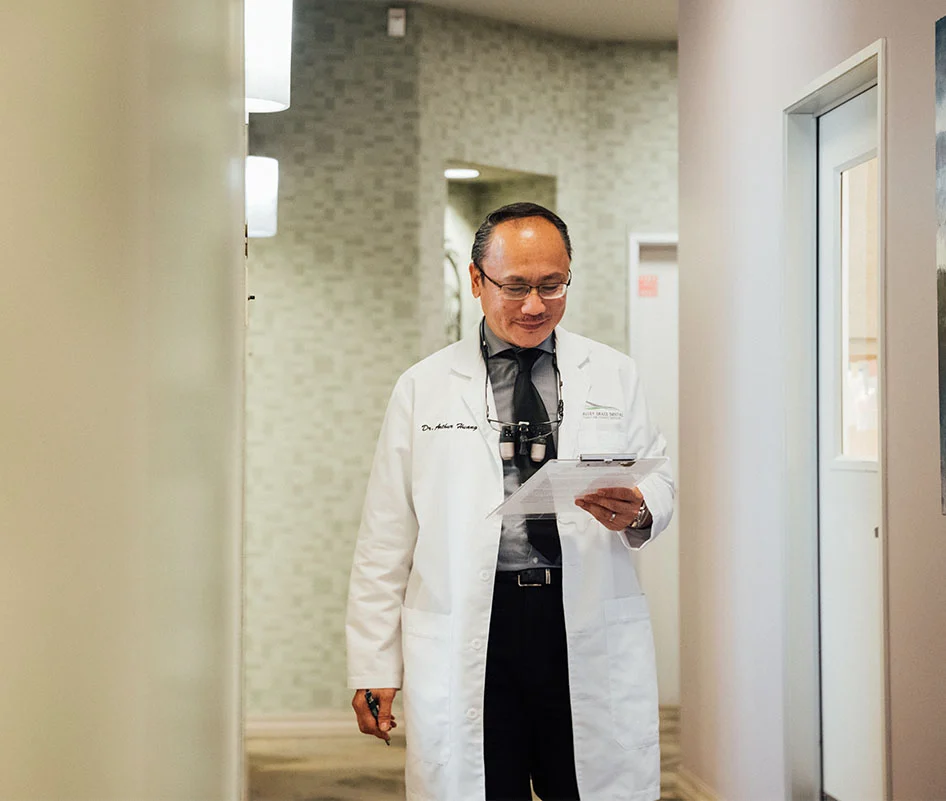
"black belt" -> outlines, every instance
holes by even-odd
[[[496,582],[502,584],[512,584],[524,587],[561,586],[562,580],[562,570],[558,568],[529,568],[517,571],[497,571],[496,576]]]

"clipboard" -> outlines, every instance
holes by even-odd
[[[666,466],[670,460],[665,456],[638,459],[630,454],[588,454],[572,460],[550,460],[498,506],[489,513],[487,519],[499,516],[539,517],[576,511],[575,499],[600,489],[617,487],[634,488],[649,476]]]

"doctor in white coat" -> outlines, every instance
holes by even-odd
[[[470,270],[473,291],[485,313],[478,335],[448,346],[405,371],[393,390],[374,457],[352,569],[347,620],[349,687],[355,690],[353,705],[361,731],[387,740],[394,725],[390,702],[402,690],[407,740],[406,797],[411,801],[529,801],[531,785],[543,800],[580,798],[584,801],[651,801],[659,797],[658,699],[651,623],[632,560],[632,551],[654,540],[672,516],[674,489],[670,468],[647,477],[636,490],[609,489],[579,500],[573,513],[558,515],[542,541],[521,521],[486,517],[527,474],[521,462],[537,437],[563,460],[585,453],[632,453],[642,457],[665,455],[665,441],[651,423],[634,361],[615,350],[562,329],[572,250],[565,225],[554,213],[534,204],[514,204],[490,214],[477,233]],[[500,434],[524,391],[543,397],[546,416],[513,433],[527,442],[512,460],[501,458]],[[517,353],[536,349],[529,389],[516,372]],[[365,699],[367,689],[381,702],[376,721]]]

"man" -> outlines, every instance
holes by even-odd
[[[407,730],[407,798],[435,801],[529,801],[531,785],[542,800],[563,799],[650,801],[659,797],[658,709],[652,636],[648,612],[630,554],[665,528],[672,514],[673,485],[669,469],[650,476],[636,489],[608,488],[576,501],[576,511],[548,520],[488,519],[490,512],[549,458],[575,459],[582,453],[633,453],[640,457],[664,455],[665,441],[650,423],[634,363],[620,352],[560,329],[571,275],[571,245],[564,222],[541,205],[518,203],[492,212],[477,231],[470,268],[473,295],[480,299],[484,315],[478,334],[437,352],[405,372],[395,385],[381,433],[369,482],[352,572],[347,623],[349,680],[360,731],[388,740],[395,723],[390,704],[401,687]],[[381,702],[377,722],[367,704],[365,689]]]

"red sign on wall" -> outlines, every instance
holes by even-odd
[[[639,297],[643,297],[654,298],[658,296],[658,275],[639,275],[638,292]]]

